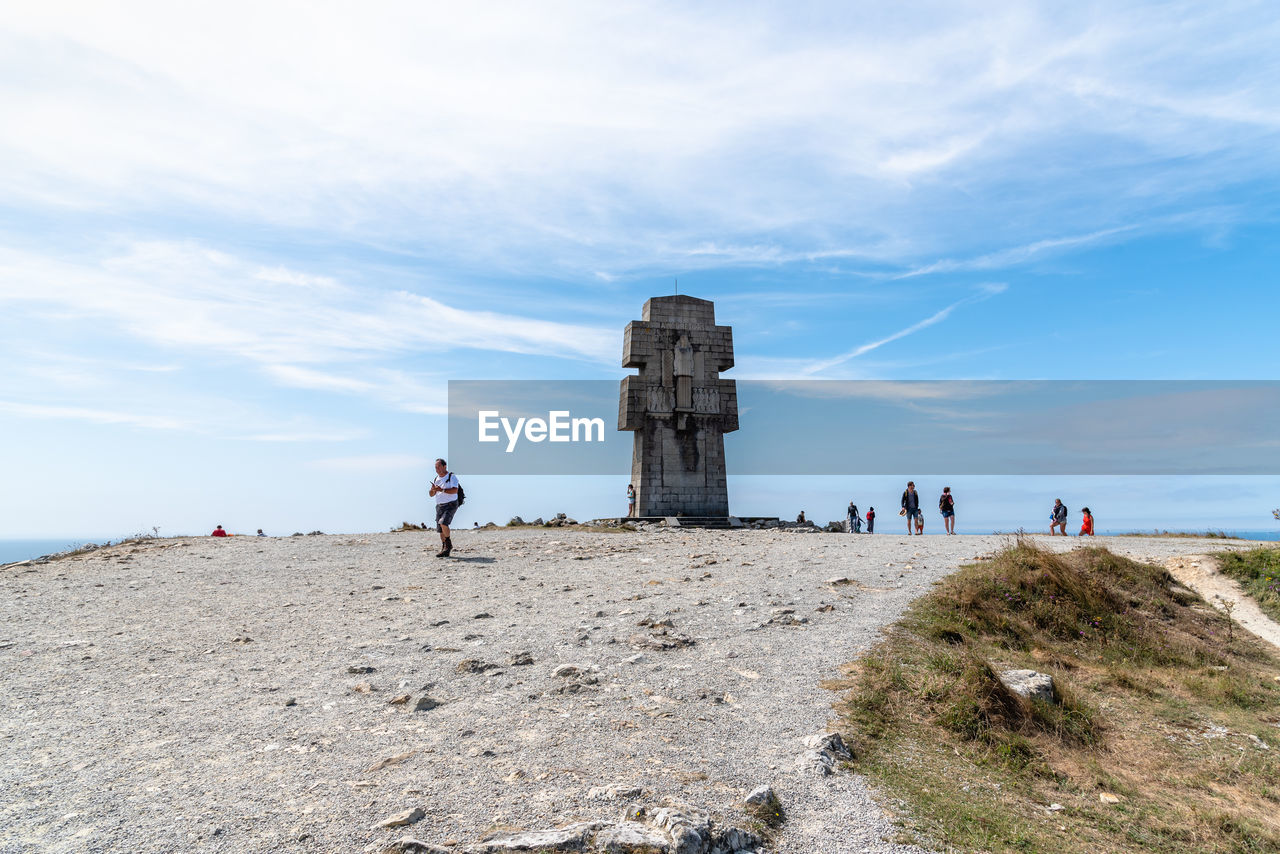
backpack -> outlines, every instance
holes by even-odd
[[[453,475],[458,485],[456,494],[457,508],[461,508],[465,500],[465,493],[461,483],[452,472],[447,472],[445,476],[447,483],[447,478],[451,475]]]

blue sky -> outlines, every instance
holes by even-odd
[[[648,296],[679,290],[716,301],[719,321],[734,325],[738,378],[999,379],[1273,379],[1279,359],[1280,18],[1269,3],[919,4],[495,4],[230,4],[47,4],[0,12],[0,108],[0,537],[202,532],[221,522],[233,530],[375,530],[429,515],[422,484],[444,444],[447,379],[620,378],[621,329]],[[1108,508],[1099,525],[1267,528],[1280,497],[1280,478],[1074,482],[1064,501]],[[613,479],[474,478],[465,523],[565,511],[582,517],[622,511]],[[837,517],[849,493],[892,504],[898,481],[799,479],[783,488],[746,478],[731,487],[738,512]],[[966,484],[973,527],[1037,526],[1060,483],[1004,479]]]

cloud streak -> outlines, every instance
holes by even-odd
[[[28,252],[0,248],[0,303],[18,309],[106,320],[134,337],[185,354],[213,352],[263,363],[322,363],[394,354],[474,349],[611,362],[616,358],[616,337],[608,330],[483,310],[459,309],[427,295],[347,286],[328,278],[280,268],[267,268],[196,244],[152,241],[132,244],[117,254],[78,263],[52,259]],[[308,387],[304,374],[294,371],[300,385]]]
[[[809,363],[799,372],[804,376],[812,376],[857,358],[891,343],[928,328],[944,321],[957,309],[963,306],[988,299],[1005,291],[1008,286],[998,283],[983,285],[979,293],[964,298],[949,305],[929,316],[911,325],[879,339],[860,345],[832,358]]]

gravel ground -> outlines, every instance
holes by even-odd
[[[617,818],[631,799],[654,804],[667,796],[709,812],[720,822],[745,826],[741,798],[760,783],[772,784],[788,815],[773,849],[780,852],[912,851],[892,843],[895,827],[859,777],[843,772],[825,778],[796,771],[803,738],[828,726],[836,697],[821,687],[938,578],[1008,542],[1005,537],[806,534],[772,531],[658,531],[640,534],[502,529],[458,532],[454,558],[438,560],[434,534],[159,540],[47,563],[0,569],[0,659],[6,672],[0,711],[0,851],[374,852],[407,832],[430,843],[468,844],[497,829],[545,828],[575,820]],[[1115,552],[1154,562],[1231,546],[1201,539],[1096,538]],[[379,821],[418,806],[426,817],[407,830],[374,828]],[[1075,548],[1079,540],[1042,537],[1054,549]],[[641,793],[609,799],[608,786]]]

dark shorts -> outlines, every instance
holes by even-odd
[[[436,519],[437,525],[450,526],[458,506],[456,499],[445,503],[437,503],[436,508]]]
[[[947,518],[953,517],[955,515],[953,510],[942,510],[941,513],[942,517]]]
[[[913,510],[908,509],[906,515],[907,519],[917,519],[922,518],[922,514],[919,509]]]

